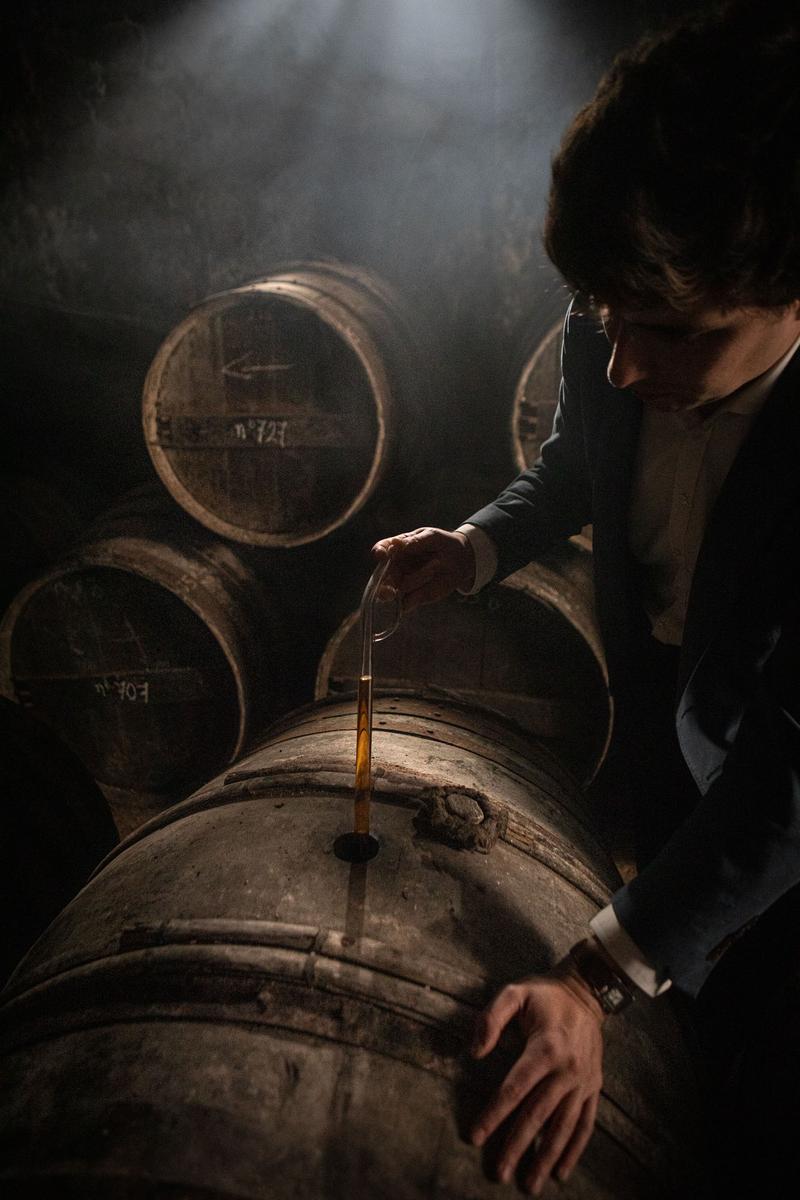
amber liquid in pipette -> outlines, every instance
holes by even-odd
[[[371,773],[371,741],[372,737],[371,718],[371,702],[372,676],[363,676],[359,678],[358,697],[357,736],[355,783],[355,801],[354,830],[356,834],[369,835],[370,821],[370,807],[372,786]]]

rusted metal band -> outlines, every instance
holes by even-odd
[[[385,710],[375,709],[373,732],[383,735],[410,736],[448,748],[462,750],[501,769],[512,778],[532,786],[583,826],[590,834],[594,833],[575,779],[550,753],[541,743],[534,743],[537,758],[530,757],[531,743],[523,748],[514,748],[489,736],[489,732],[456,726],[452,722],[427,715],[387,714]],[[251,763],[233,767],[226,777],[226,783],[264,774],[264,767],[258,764],[258,757],[271,747],[289,744],[324,733],[351,733],[356,737],[353,711],[331,715],[320,714],[318,719],[292,725],[264,741],[250,758]]]
[[[430,810],[434,792],[464,796],[475,800],[495,823],[487,840],[482,845],[477,827],[472,836],[466,827],[469,823],[458,817],[448,829],[446,815],[428,824],[432,834],[454,834],[441,839],[486,852],[499,840],[543,864],[601,908],[608,903],[617,881],[604,880],[573,851],[568,841],[539,825],[528,815],[493,800],[476,790],[459,787],[436,789],[421,789],[418,775],[378,767],[373,778],[373,794],[390,803],[393,796],[402,802],[422,802],[423,808]],[[266,791],[308,796],[308,788],[339,794],[353,792],[351,775],[342,771],[340,765],[319,760],[299,773],[288,764],[260,777],[257,793],[249,792],[238,799],[255,799]],[[216,797],[218,803],[232,800],[227,790]]]
[[[107,864],[131,846],[157,830],[196,813],[233,803],[256,801],[266,795],[280,794],[289,799],[310,799],[314,794],[324,797],[353,794],[352,772],[343,770],[340,762],[306,761],[300,772],[290,764],[276,764],[269,773],[247,774],[233,772],[226,776],[223,788],[185,801],[158,815],[137,830],[109,854],[97,867],[92,878],[101,872]],[[566,840],[537,824],[527,815],[484,796],[486,810],[496,816],[507,810],[507,825],[502,817],[503,827],[496,839],[540,862],[574,887],[600,908],[608,903],[616,881],[605,881],[575,854]],[[417,773],[377,768],[373,777],[373,795],[388,803],[396,803],[409,808],[418,808],[422,791]],[[459,788],[447,789],[457,793]]]
[[[417,977],[422,963],[400,964],[388,971],[379,944],[366,940],[348,955],[344,933],[309,929],[311,944],[298,949],[295,938],[263,921],[260,943],[223,941],[201,921],[194,930],[187,921],[175,942],[161,940],[171,935],[170,925],[131,931],[141,947],[124,950],[125,934],[117,954],[81,963],[59,962],[59,973],[11,997],[0,1011],[0,1052],[7,1052],[68,1031],[131,1020],[207,1020],[292,1028],[291,1010],[271,1011],[271,994],[277,985],[288,985],[364,1003],[405,1021],[447,1033],[453,1040],[467,1040],[477,1010],[491,997],[486,980],[469,979],[441,962],[432,966],[439,987]],[[304,1010],[314,1011],[315,1003],[301,997],[296,1004],[304,1032],[330,1036],[309,1026]],[[388,1048],[379,1042],[370,1048],[385,1054]],[[151,936],[155,944],[141,946]],[[211,932],[211,943],[201,940]]]

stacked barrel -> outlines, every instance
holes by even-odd
[[[431,408],[423,403],[423,373],[413,367],[420,337],[413,331],[402,304],[387,285],[362,269],[307,262],[208,300],[169,335],[151,367],[144,389],[144,433],[156,470],[177,501],[208,528],[239,542],[262,546],[293,546],[316,540],[342,526],[373,498],[401,456],[406,464],[414,447],[421,445]]]
[[[434,517],[430,478],[446,457],[443,422],[432,399],[434,368],[406,305],[387,283],[364,269],[333,262],[311,261],[283,265],[264,278],[213,296],[199,304],[165,337],[143,384],[143,433],[158,478],[117,502],[46,569],[27,582],[11,601],[0,629],[0,678],[4,692],[53,728],[78,755],[111,799],[124,832],[142,816],[132,797],[148,795],[150,812],[180,797],[241,753],[251,737],[282,711],[353,682],[337,659],[354,655],[354,612],[374,538]],[[472,603],[451,602],[434,616],[414,617],[401,632],[388,673],[392,685],[452,690],[511,716],[563,748],[583,779],[589,779],[601,758],[610,718],[603,663],[592,615],[590,556],[570,547],[562,557]],[[528,402],[514,398],[513,428],[528,431],[536,409],[540,443],[557,393],[552,331],[522,371]],[[448,632],[477,623],[485,627],[480,658],[447,646]]]
[[[238,756],[251,735],[280,712],[310,697],[317,656],[335,622],[335,593],[347,573],[360,580],[372,538],[375,506],[394,488],[408,486],[427,410],[422,402],[424,373],[414,367],[420,344],[399,300],[385,283],[361,269],[323,262],[297,264],[203,302],[168,335],[152,363],[144,387],[144,436],[159,478],[123,499],[78,537],[70,551],[25,585],[12,600],[0,630],[0,665],[5,691],[58,731],[115,799],[127,828],[127,793],[150,792],[167,804]],[[356,515],[365,509],[373,514],[358,539],[352,535]]]
[[[360,651],[357,607],[374,539],[419,524],[447,431],[435,411],[434,371],[403,302],[369,271],[330,262],[304,262],[205,300],[168,334],[144,381],[144,434],[157,477],[113,506],[13,597],[0,629],[0,666],[6,692],[60,736],[113,801],[118,825],[130,834],[118,849],[97,843],[93,861],[112,851],[16,968],[0,1006],[0,1058],[9,1085],[0,1101],[0,1180],[10,1196],[331,1197],[488,1197],[504,1191],[488,1181],[491,1163],[463,1140],[468,1117],[496,1083],[510,1047],[479,1068],[463,1052],[475,1012],[500,984],[554,963],[620,882],[587,812],[582,792],[604,759],[613,713],[593,610],[590,543],[580,538],[495,587],[410,614],[376,654],[373,762],[379,854],[370,865],[341,863],[332,846],[350,820]],[[621,1017],[611,1034],[598,1133],[563,1195],[590,1199],[694,1194],[694,1074],[677,1015],[662,1004]],[[512,404],[518,466],[532,460],[549,430],[557,392],[557,336],[552,331],[529,357]]]

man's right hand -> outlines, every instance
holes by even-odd
[[[593,1131],[602,1083],[603,1027],[606,1014],[568,957],[546,975],[531,977],[506,986],[483,1012],[476,1026],[472,1052],[474,1057],[483,1058],[495,1047],[505,1026],[514,1020],[525,1040],[523,1051],[471,1131],[473,1144],[482,1145],[504,1122],[507,1126],[497,1164],[497,1176],[507,1183],[519,1172],[520,1160],[535,1146],[535,1157],[526,1164],[521,1184],[525,1192],[537,1197],[551,1175],[563,1182],[571,1174]]]
[[[398,589],[401,596],[404,611],[408,612],[421,605],[443,599],[459,588],[466,591],[472,586],[475,572],[474,554],[466,535],[426,526],[410,532],[383,539],[375,544],[372,554],[379,559],[388,555],[391,561],[383,582]]]

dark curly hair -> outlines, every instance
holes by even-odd
[[[777,0],[742,0],[684,22],[618,56],[591,101],[573,119],[555,159],[544,237],[546,251],[571,288],[598,301],[645,307],[668,305],[683,311],[708,302],[723,308],[784,306],[800,297],[800,3]]]

